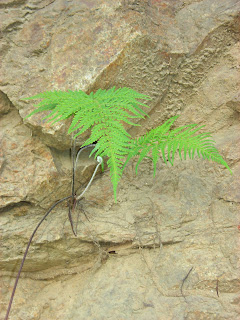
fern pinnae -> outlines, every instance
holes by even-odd
[[[91,92],[89,95],[82,91],[47,91],[27,99],[40,99],[41,101],[35,106],[38,108],[31,112],[26,118],[39,112],[50,111],[45,118],[50,122],[55,123],[73,116],[68,132],[69,133],[75,132],[74,139],[90,128],[90,136],[83,144],[83,146],[98,141],[91,154],[95,152],[95,156],[107,156],[111,179],[113,186],[115,201],[117,186],[123,171],[127,164],[133,157],[137,156],[136,173],[142,160],[151,154],[150,158],[153,162],[154,176],[156,173],[157,162],[161,154],[164,163],[170,162],[173,166],[177,150],[181,160],[188,158],[193,159],[195,155],[202,158],[215,161],[222,164],[230,170],[226,163],[219,154],[209,133],[198,133],[198,131],[204,127],[194,124],[186,125],[172,130],[172,127],[179,115],[173,116],[161,125],[151,130],[143,136],[133,140],[125,128],[123,124],[127,124],[131,126],[140,126],[134,121],[137,119],[143,119],[147,114],[142,108],[148,107],[144,102],[151,99],[149,96],[139,93],[132,89],[126,87],[117,89],[114,87],[108,90],[98,89],[95,93]]]
[[[146,157],[149,152],[150,152],[151,146],[145,146],[141,152],[140,152],[138,161],[137,162],[136,167],[135,169],[137,175],[138,172],[138,167],[140,163],[143,159],[145,157]]]
[[[173,166],[176,152],[178,151],[180,159],[182,160],[182,152],[185,161],[188,155],[190,159],[193,159],[196,151],[198,156],[204,159],[212,160],[221,164],[231,171],[226,163],[213,145],[215,142],[212,138],[210,133],[197,133],[205,126],[200,126],[196,124],[186,125],[170,131],[170,128],[178,116],[175,116],[166,121],[163,125],[153,129],[140,138],[136,139],[133,145],[133,149],[129,154],[126,161],[128,163],[133,156],[138,156],[138,160],[136,166],[136,173],[137,173],[139,164],[148,153],[152,150],[152,158],[154,170],[154,176],[156,172],[156,165],[159,158],[159,152],[161,152],[162,158],[165,164],[167,164],[167,159]]]
[[[159,159],[159,149],[157,144],[155,144],[152,149],[152,157],[154,172],[153,176],[155,177],[156,173],[157,165],[157,163]]]
[[[159,144],[159,145],[161,152],[164,163],[167,164],[167,161],[165,155],[165,148],[167,144],[166,140],[165,143],[163,143]]]
[[[40,106],[36,109],[34,110],[23,119],[26,119],[32,116],[33,115],[38,113],[41,112],[53,110],[55,106],[53,105],[49,106],[51,105],[44,105]]]

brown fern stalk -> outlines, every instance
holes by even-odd
[[[7,312],[4,320],[8,320],[11,308],[15,294],[18,283],[23,267],[25,261],[28,253],[28,251],[34,236],[40,226],[54,208],[59,204],[66,200],[72,199],[68,202],[68,216],[74,237],[78,235],[74,229],[72,217],[72,212],[75,208],[77,201],[79,201],[81,197],[77,200],[75,193],[75,171],[78,159],[80,154],[82,150],[86,149],[86,148],[95,146],[95,144],[88,145],[78,150],[77,154],[77,156],[75,151],[76,145],[73,141],[72,150],[72,194],[59,200],[50,207],[50,208],[43,217],[34,230],[29,240],[23,257],[21,263],[15,282],[9,302]],[[95,171],[90,183],[93,178],[95,174],[96,170]],[[87,188],[90,185],[88,184]],[[98,163],[97,168],[99,165]]]
[[[56,206],[66,200],[71,198],[73,196],[68,196],[59,200],[53,205],[51,207],[44,216],[38,224],[34,230],[29,240],[23,257],[15,282],[12,292],[10,300],[8,306],[7,312],[5,318],[5,320],[8,320],[9,315],[14,297],[18,283],[26,257],[31,243],[35,234],[40,226],[50,213]]]

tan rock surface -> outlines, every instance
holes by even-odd
[[[52,125],[41,122],[42,114],[22,120],[33,108],[33,104],[20,99],[45,90],[60,89],[82,89],[88,91],[114,86],[129,86],[152,97],[148,119],[141,122],[142,128],[130,128],[131,134],[137,136],[158,125],[173,115],[181,115],[176,124],[198,123],[206,126],[204,130],[212,132],[219,150],[233,171],[233,176],[222,166],[199,159],[183,161],[176,159],[174,167],[159,164],[156,178],[152,177],[152,166],[148,159],[144,161],[136,178],[132,162],[128,165],[118,189],[118,203],[114,203],[108,171],[99,174],[73,217],[78,229],[78,236],[74,237],[68,220],[66,202],[54,210],[34,238],[16,294],[10,319],[17,320],[145,319],[154,320],[236,319],[240,318],[239,247],[239,172],[239,131],[239,0],[139,1],[123,1],[1,0],[0,6],[0,249],[0,318],[4,317],[16,273],[29,237],[46,210],[56,200],[69,195],[71,182],[70,136],[66,136],[68,122]],[[77,186],[83,188],[93,171],[96,163],[85,152],[81,158],[77,172]],[[81,146],[82,138],[76,143]]]

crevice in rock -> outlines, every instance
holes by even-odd
[[[174,245],[182,242],[185,240],[177,240],[173,241],[175,240],[172,240],[168,241],[162,241],[162,245],[165,246]]]
[[[0,2],[0,9],[15,8],[21,7],[23,5],[27,3],[27,0],[13,0],[10,2],[5,2],[4,4],[4,0],[1,4]]]
[[[23,21],[16,21],[10,24],[4,29],[2,31],[3,34],[8,33],[19,30],[21,28],[19,27],[23,25]]]
[[[0,118],[3,115],[7,114],[10,110],[14,108],[14,106],[8,97],[4,92],[0,90]]]
[[[29,5],[25,6],[24,8],[32,11],[32,12],[44,9],[49,6],[57,0],[53,0],[51,1],[45,5],[41,7],[36,7],[38,6],[32,7]],[[39,4],[41,3],[40,1]]]
[[[15,208],[19,208],[25,206],[32,206],[33,204],[29,201],[23,201],[25,200],[21,201],[17,203],[12,203],[2,208],[0,208],[0,214],[2,214],[8,212],[8,211],[13,209]]]
[[[221,201],[233,204],[233,203],[237,203],[235,204],[240,203],[238,201],[225,199],[226,198],[219,197],[218,200]]]

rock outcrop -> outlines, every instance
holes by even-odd
[[[136,177],[132,164],[128,165],[119,186],[118,202],[114,203],[113,194],[108,171],[98,174],[85,199],[81,201],[73,218],[78,230],[77,238],[72,234],[66,202],[55,209],[33,239],[15,297],[10,319],[17,320],[145,319],[152,320],[236,319],[240,317],[239,224],[240,127],[239,122],[240,105],[238,92],[240,87],[239,64],[239,0],[186,0],[144,1],[126,0],[119,1],[99,0],[73,1],[51,0],[1,0],[0,5],[0,245],[0,317],[3,318],[22,256],[31,233],[48,208],[57,200],[71,193],[71,136],[67,136],[68,122],[51,125],[42,121],[42,114],[23,120],[33,108],[33,103],[22,99],[45,90],[84,90],[89,93],[100,88],[120,87],[127,86],[151,96],[149,118],[140,122],[141,127],[130,128],[129,132],[134,136],[140,135],[176,114],[180,115],[175,125],[194,123],[205,125],[204,130],[212,132],[218,149],[233,171],[233,176],[223,166],[200,159],[181,161],[177,158],[174,167],[159,163],[157,175],[153,178],[151,161],[145,160]],[[95,161],[88,158],[89,151],[82,155],[77,171],[77,184],[80,190],[87,182],[95,167]],[[81,145],[83,138],[78,138],[77,145]]]

